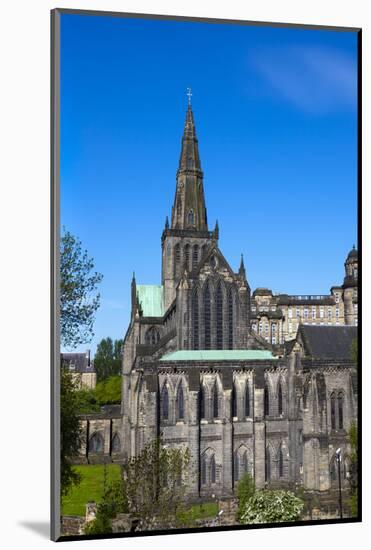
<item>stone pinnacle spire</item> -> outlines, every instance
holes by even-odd
[[[203,174],[199,154],[194,117],[190,100],[187,109],[180,156],[179,165],[176,178],[177,180],[176,191],[172,214],[171,229],[189,229],[195,231],[208,231],[207,218],[203,185]]]

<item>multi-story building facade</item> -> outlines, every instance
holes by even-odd
[[[278,345],[295,338],[300,324],[325,326],[324,325],[334,326],[349,325],[357,326],[358,322],[358,254],[354,246],[345,260],[345,276],[342,286],[332,286],[329,295],[297,295],[275,294],[268,288],[258,288],[253,292],[251,302],[251,329],[272,345]]]

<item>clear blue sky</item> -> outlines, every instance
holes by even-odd
[[[94,348],[103,337],[123,338],[127,328],[130,312],[130,281],[134,269],[138,283],[161,284],[161,237],[166,215],[170,216],[187,101],[185,88],[192,87],[194,111],[202,164],[210,228],[219,219],[221,249],[233,269],[237,270],[242,251],[250,287],[265,286],[276,292],[298,293],[328,293],[331,286],[342,282],[345,256],[357,239],[357,176],[356,33],[350,32],[286,29],[192,22],[158,21],[64,14],[61,19],[61,222],[82,241],[104,278],[101,288],[101,308],[97,314],[93,341],[79,349]]]

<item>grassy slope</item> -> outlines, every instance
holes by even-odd
[[[82,465],[74,467],[81,475],[81,484],[72,488],[67,496],[63,498],[62,505],[62,515],[85,516],[86,507],[86,503],[90,501],[99,502],[103,494],[104,465]],[[194,505],[184,514],[192,520],[207,518],[215,516],[218,511],[218,506],[216,502],[207,503]],[[107,482],[118,480],[120,476],[120,467],[115,464],[107,464]]]
[[[62,515],[68,515],[85,516],[85,506],[87,502],[92,501],[99,502],[103,493],[104,465],[82,465],[80,466],[75,466],[76,471],[81,474],[81,484],[72,488],[68,494],[62,501]],[[116,464],[109,464],[107,467],[107,482],[119,479],[120,475],[120,467]]]

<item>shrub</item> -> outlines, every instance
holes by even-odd
[[[261,490],[254,493],[247,503],[244,511],[241,515],[240,523],[247,524],[272,523],[296,521],[300,519],[304,505],[304,501],[297,497],[291,491],[277,490]]]

